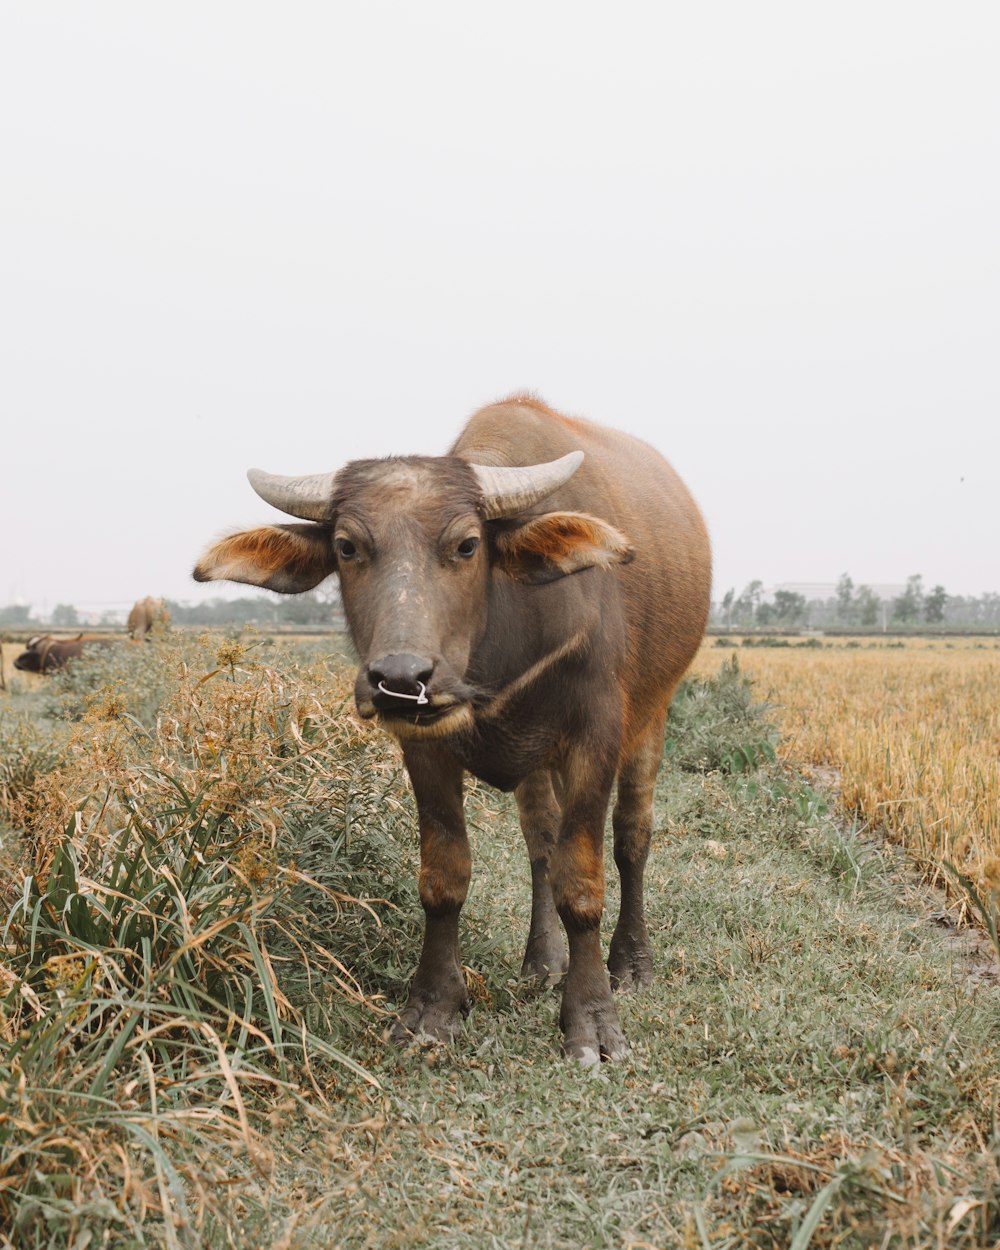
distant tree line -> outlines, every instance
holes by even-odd
[[[227,626],[235,625],[332,627],[342,623],[341,601],[337,587],[333,585],[294,595],[257,595],[228,599],[219,598],[193,604],[183,604],[168,599],[166,603],[173,623],[178,625]]]
[[[302,594],[288,595],[257,594],[233,599],[216,598],[201,603],[185,604],[167,599],[166,605],[174,625],[216,627],[246,625],[278,627],[335,627],[342,623],[340,596],[335,583]],[[29,605],[17,604],[0,608],[0,628],[23,630],[44,626]],[[45,627],[71,629],[83,626],[75,605],[59,603],[53,610]],[[99,623],[122,625],[121,619],[107,613]]]
[[[766,599],[763,582],[753,579],[738,596],[732,587],[719,602],[713,604],[709,623],[723,628],[790,630],[806,628],[854,628],[858,629],[938,627],[998,629],[1000,625],[1000,594],[989,592],[977,597],[949,595],[941,584],[925,591],[922,575],[909,576],[902,594],[884,601],[869,585],[856,585],[846,572],[836,584],[835,594],[825,599],[808,599],[798,591],[778,590]],[[245,625],[280,627],[336,627],[343,623],[338,584],[331,582],[310,592],[294,595],[258,594],[232,599],[217,598],[192,604],[166,600],[172,622],[177,625],[215,627]],[[28,604],[0,607],[0,628],[22,630],[43,626]],[[52,628],[71,629],[83,626],[77,608],[71,604],[57,603],[47,623]],[[109,615],[101,624],[122,624]]]
[[[989,591],[978,597],[949,595],[941,584],[925,590],[922,575],[910,575],[901,594],[890,599],[883,599],[868,585],[856,585],[845,572],[837,582],[834,594],[826,599],[807,599],[802,593],[786,590],[777,591],[767,600],[761,580],[752,580],[737,597],[735,588],[730,588],[718,603],[713,604],[710,624],[727,628],[791,630],[805,628],[856,628],[862,630],[881,628],[954,627],[1000,629],[1000,594]]]

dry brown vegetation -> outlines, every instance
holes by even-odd
[[[60,1228],[69,1242],[103,1210],[126,1238],[148,1223],[166,1221],[167,1244],[199,1244],[220,1219],[232,1220],[233,1202],[260,1209],[272,1163],[260,1121],[278,1099],[301,1099],[307,1089],[318,1110],[342,1078],[371,1079],[332,1042],[340,1002],[380,1011],[345,966],[354,909],[365,910],[377,927],[379,902],[337,886],[350,821],[371,819],[376,796],[383,824],[401,802],[392,792],[398,767],[386,742],[341,713],[351,688],[346,675],[320,662],[290,673],[256,660],[254,647],[230,640],[189,638],[95,657],[42,688],[56,718],[6,723],[0,767],[0,902],[8,939],[0,959],[0,1034],[11,1046],[0,1067],[0,1229],[16,1226],[25,1244],[42,1244],[44,1227]],[[323,942],[345,924],[335,952]]]

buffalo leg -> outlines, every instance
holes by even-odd
[[[549,859],[557,838],[561,821],[561,810],[553,789],[551,772],[541,769],[527,777],[515,790],[521,826],[528,852],[532,878],[532,904],[530,928],[521,970],[522,977],[533,979],[544,985],[553,986],[565,974],[568,964],[562,931],[552,894],[549,871]]]
[[[466,897],[471,874],[471,861],[462,802],[463,769],[449,752],[439,747],[406,743],[403,751],[417,803],[420,833],[421,861],[418,890],[425,914],[425,928],[421,957],[409,989],[408,1001],[391,1033],[393,1040],[402,1043],[419,1034],[438,1040],[448,1040],[457,1026],[459,1014],[468,1010],[468,997],[459,948],[458,926],[460,912]]]
[[[611,943],[608,963],[612,986],[617,989],[626,990],[650,985],[653,975],[652,952],[644,916],[643,878],[653,828],[653,800],[655,781],[662,757],[665,714],[656,717],[640,741],[635,751],[621,766],[613,815],[614,855],[621,882],[621,908]]]
[[[564,1052],[586,1064],[623,1057],[627,1049],[601,953],[600,924],[604,902],[603,833],[614,770],[613,760],[602,764],[580,751],[573,753],[564,772],[563,814],[559,837],[550,859],[550,875],[556,908],[566,930],[569,946],[569,965],[563,995],[560,1022],[564,1035]]]

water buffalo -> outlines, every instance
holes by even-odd
[[[50,635],[35,636],[29,640],[24,651],[15,658],[14,667],[19,670],[40,673],[50,673],[65,666],[72,659],[79,658],[87,647],[112,645],[118,640],[99,636],[86,636],[81,634],[71,639],[58,639]]]
[[[165,629],[170,623],[170,615],[162,598],[147,597],[136,602],[129,613],[127,627],[130,637],[141,640],[155,628]]]
[[[194,570],[195,580],[230,579],[289,593],[305,591],[337,571],[350,633],[361,661],[354,692],[359,713],[378,722],[399,740],[418,807],[421,854],[419,889],[426,920],[421,957],[393,1035],[448,1038],[468,1002],[459,949],[459,915],[470,882],[471,862],[463,812],[464,771],[515,794],[531,864],[534,901],[522,972],[550,984],[566,974],[561,1013],[565,1053],[587,1063],[621,1056],[627,1048],[611,992],[651,982],[652,952],[644,918],[643,877],[653,823],[653,791],[671,696],[704,636],[710,593],[710,545],[699,510],[677,475],[653,448],[622,433],[560,415],[532,397],[518,396],[477,412],[446,456],[358,460],[335,472],[291,479],[250,470],[250,482],[262,499],[309,524],[271,525],[223,538],[207,551]],[[614,856],[621,879],[621,907],[605,973],[598,934],[604,901],[603,829],[615,779]],[[568,937],[568,960],[556,917]]]

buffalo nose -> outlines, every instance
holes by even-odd
[[[385,656],[369,665],[367,672],[368,680],[377,704],[380,696],[390,699],[394,696],[412,700],[424,701],[426,689],[434,669],[434,662],[427,658],[404,653]]]

